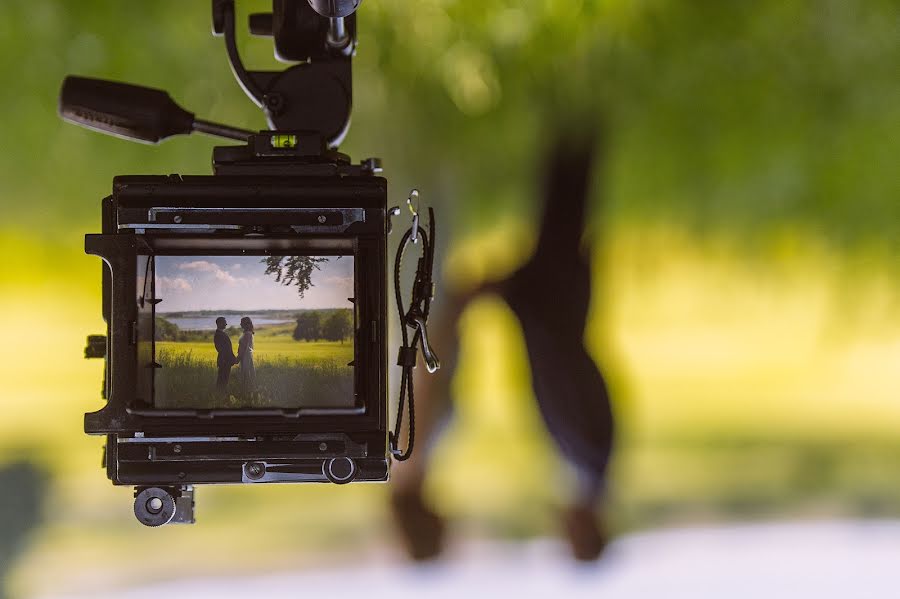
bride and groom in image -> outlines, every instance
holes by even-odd
[[[252,321],[249,317],[241,317],[240,324],[243,333],[238,344],[238,352],[236,357],[234,353],[231,339],[226,332],[227,322],[224,317],[217,317],[216,322],[216,330],[214,334],[214,344],[218,355],[217,360],[218,373],[216,384],[217,391],[222,394],[226,393],[232,367],[240,364],[240,384],[242,393],[248,393],[253,391],[255,383],[255,371],[253,358],[254,346],[253,338],[254,334],[254,327]]]

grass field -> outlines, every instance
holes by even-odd
[[[808,241],[755,263],[724,247],[700,247],[674,232],[641,230],[633,234],[620,230],[608,245],[608,272],[598,274],[587,341],[611,380],[620,430],[606,509],[614,531],[719,520],[849,516],[900,517],[900,441],[900,289],[891,262],[873,256],[835,256]],[[83,413],[101,408],[102,361],[81,359],[85,333],[102,332],[96,258],[81,255],[79,243],[53,253],[27,238],[7,247],[47,262],[60,256],[74,256],[58,280],[24,266],[13,293],[0,296],[0,313],[11,315],[3,331],[12,342],[0,344],[0,406],[0,465],[22,459],[48,475],[43,514],[28,549],[9,578],[11,590],[22,596],[42,593],[56,595],[160,578],[294,567],[323,557],[390,543],[386,485],[306,485],[214,486],[198,489],[198,525],[147,531],[131,513],[132,488],[112,487],[98,466],[104,439],[82,434]],[[566,476],[531,398],[524,350],[515,317],[496,299],[485,298],[469,308],[461,323],[462,347],[454,386],[456,417],[432,457],[428,495],[453,521],[452,533],[518,538],[557,534],[556,508],[568,493]],[[457,252],[458,269],[472,278],[496,263],[508,264],[516,236],[499,234]],[[260,359],[297,348],[311,360],[350,354],[350,344],[296,343],[287,332],[261,330],[255,344]],[[199,358],[215,358],[212,342],[180,345]]]
[[[159,408],[251,408],[350,407],[354,406],[353,368],[347,365],[353,360],[353,342],[309,342],[293,340],[290,334],[293,324],[258,328],[254,340],[255,385],[251,391],[242,388],[240,366],[233,367],[226,394],[218,394],[215,389],[217,354],[212,341],[213,332],[209,331],[209,341],[157,341],[157,361],[163,367],[156,372],[155,405]],[[238,338],[231,337],[236,352]]]

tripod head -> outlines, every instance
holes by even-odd
[[[249,16],[249,28],[252,35],[273,37],[276,58],[292,65],[281,71],[253,71],[245,67],[237,49],[235,0],[212,0],[213,34],[224,37],[227,54],[236,79],[249,98],[265,112],[270,129],[274,131],[303,136],[308,152],[319,153],[337,148],[348,132],[352,103],[352,83],[351,62],[356,46],[356,12],[361,0],[273,0],[271,13],[253,14]],[[198,119],[193,114],[177,105],[166,92],[124,83],[70,76],[65,79],[60,96],[59,111],[64,120],[106,133],[146,143],[156,143],[171,136],[196,132],[232,139],[247,140],[254,132]]]

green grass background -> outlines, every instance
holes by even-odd
[[[777,267],[741,260],[723,244],[716,252],[694,249],[691,239],[667,230],[616,235],[609,247],[617,267],[597,280],[587,341],[610,377],[621,431],[606,510],[613,530],[749,519],[900,516],[900,480],[893,474],[899,456],[900,333],[894,283],[881,270],[813,249],[814,242],[780,255]],[[4,375],[4,418],[0,420],[3,459],[26,458],[52,474],[41,525],[10,580],[23,593],[129,585],[163,576],[273,570],[394,550],[385,501],[385,485],[232,487],[202,487],[198,493],[198,525],[146,531],[131,516],[131,489],[111,488],[98,466],[102,440],[81,434],[81,414],[100,407],[101,364],[79,358],[85,331],[98,330],[97,299],[93,292],[72,296],[62,309],[56,299],[65,289],[52,284],[53,292],[0,298],[3,312],[35,316],[9,322],[6,332],[19,342],[0,345],[0,362],[18,367]],[[569,494],[571,480],[543,429],[528,387],[528,369],[516,320],[501,302],[487,296],[472,306],[461,321],[462,355],[455,383],[456,418],[434,455],[428,496],[456,523],[451,534],[511,539],[557,534],[556,511]],[[483,254],[495,242],[487,238],[460,251],[455,260]],[[856,291],[848,298],[837,291],[848,278]],[[44,576],[49,567],[60,576]]]

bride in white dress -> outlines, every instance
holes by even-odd
[[[244,331],[239,341],[238,348],[237,360],[240,367],[240,380],[242,392],[246,394],[252,393],[255,387],[255,370],[253,357],[254,347],[254,329],[252,321],[249,317],[243,317],[240,322],[240,326]]]

